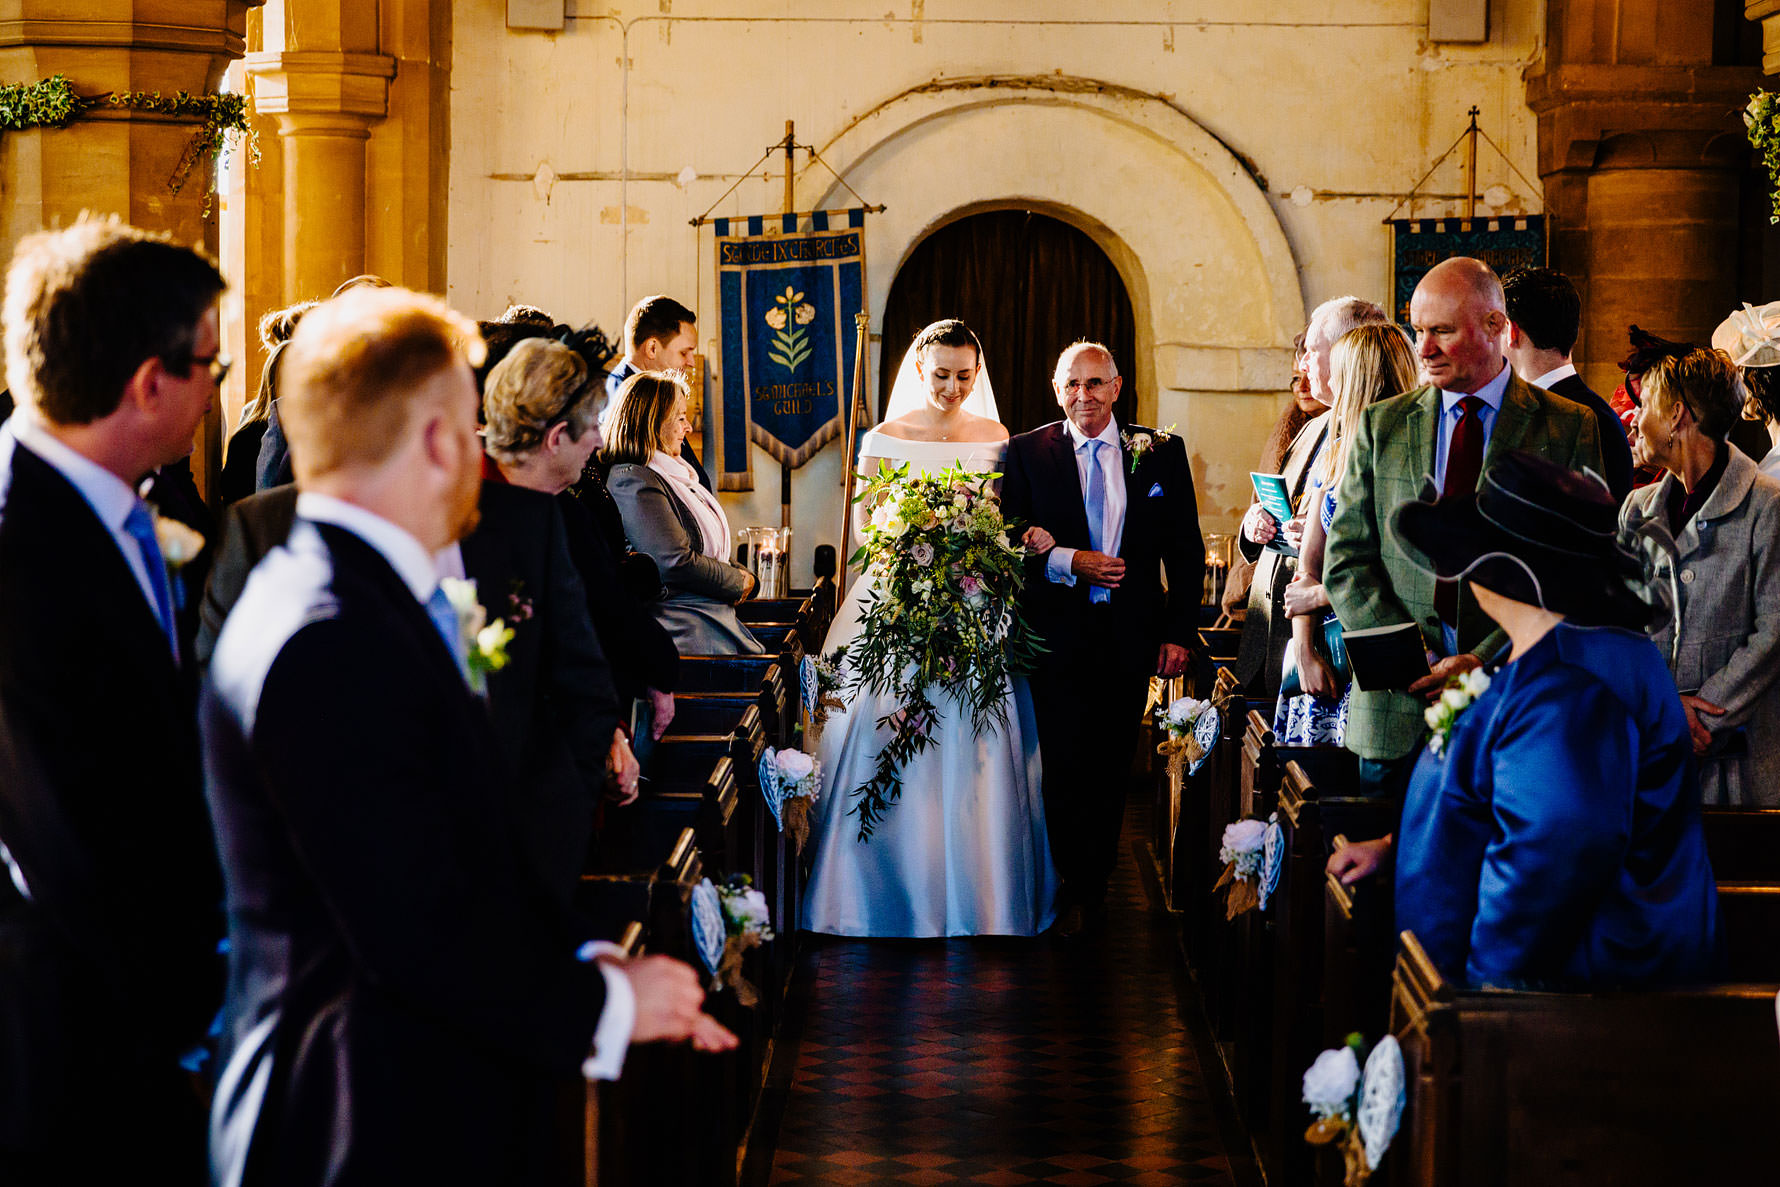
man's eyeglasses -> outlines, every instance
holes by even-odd
[[[192,368],[201,366],[207,370],[213,382],[220,385],[232,367],[232,360],[219,352],[207,357],[188,356],[184,361],[182,366],[165,360],[169,370],[183,372],[189,379]]]
[[[1098,377],[1094,377],[1083,380],[1073,379],[1066,381],[1063,385],[1064,391],[1074,396],[1085,391],[1089,393],[1096,393],[1114,381]]]

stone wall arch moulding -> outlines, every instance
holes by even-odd
[[[1143,394],[1138,417],[1153,424],[1177,424],[1192,455],[1208,529],[1245,508],[1252,457],[1229,458],[1218,442],[1264,440],[1290,378],[1291,344],[1305,315],[1295,255],[1261,186],[1225,144],[1161,97],[1084,78],[943,80],[910,90],[864,113],[817,150],[867,200],[887,202],[887,212],[867,219],[868,297],[876,330],[898,267],[924,237],[954,219],[987,209],[1027,206],[1073,223],[1096,240],[1123,273],[1136,315],[1139,359],[1130,360]],[[852,198],[819,166],[801,172],[798,209],[822,209],[848,204]],[[901,344],[884,343],[880,355],[895,362]]]

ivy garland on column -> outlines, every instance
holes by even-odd
[[[1760,152],[1769,177],[1773,212],[1770,216],[1770,223],[1780,224],[1780,96],[1762,89],[1753,95],[1743,114],[1749,142]]]
[[[61,128],[98,108],[109,107],[174,118],[197,117],[199,123],[167,184],[171,193],[178,194],[203,155],[218,161],[229,148],[231,139],[246,139],[250,162],[259,163],[258,139],[248,123],[248,102],[244,95],[225,93],[195,95],[182,91],[167,97],[158,92],[114,92],[91,96],[78,96],[67,78],[59,73],[35,83],[0,85],[0,131],[19,131],[37,128]],[[207,194],[205,213],[209,213],[209,198]]]

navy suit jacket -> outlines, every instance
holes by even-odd
[[[1603,475],[1616,502],[1623,502],[1633,486],[1634,461],[1626,430],[1609,403],[1592,390],[1578,375],[1570,375],[1554,383],[1549,390],[1553,393],[1580,404],[1593,413],[1599,422],[1601,449],[1605,471]]]
[[[231,951],[223,1069],[212,1114],[212,1165],[219,1182],[334,1185],[409,1182],[532,1182],[546,1179],[552,1095],[585,1059],[605,995],[598,967],[575,959],[579,936],[532,872],[503,797],[504,765],[485,714],[421,604],[381,555],[348,530],[299,522],[287,547],[275,550],[257,567],[219,640],[201,700],[207,786],[227,883]]]
[[[1128,451],[1121,449],[1119,472],[1125,483],[1126,509],[1119,556],[1126,562],[1126,575],[1108,604],[1122,625],[1121,669],[1153,668],[1160,644],[1173,643],[1192,650],[1196,644],[1204,571],[1204,547],[1200,531],[1192,475],[1182,442],[1177,435],[1146,450],[1133,468]],[[1021,527],[1037,525],[1053,533],[1058,545],[1079,549],[1091,548],[1086,512],[1071,438],[1062,420],[1011,438],[1003,468],[1002,497],[1004,513]],[[1088,582],[1079,578],[1073,587],[1051,582],[1044,575],[1044,557],[1031,559],[1022,601],[1030,621],[1055,655],[1073,657],[1090,604]],[[1154,431],[1128,425],[1127,435]],[[1165,565],[1169,582],[1165,590],[1160,575]]]
[[[176,665],[170,646],[117,543],[76,488],[36,453],[14,444],[8,486],[0,491],[0,713],[0,833],[32,892],[28,899],[0,872],[0,1151],[92,1135],[94,1118],[114,1114],[127,1097],[130,1110],[159,1112],[156,1094],[191,1094],[176,1064],[180,1053],[201,1043],[221,997],[221,886],[202,794],[192,682]],[[147,1174],[160,1164],[145,1150],[136,1168]],[[193,1115],[190,1135],[196,1152],[200,1125]]]
[[[562,520],[550,495],[485,480],[479,499],[480,524],[460,545],[467,575],[475,580],[489,619],[502,618],[514,629],[507,667],[488,676],[488,707],[513,795],[512,807],[537,868],[564,904],[568,902],[583,870],[619,709],[605,655],[587,615],[588,598],[565,541]],[[296,516],[297,489],[286,485],[247,498],[231,509],[225,542],[205,596],[198,658],[207,663],[225,622],[259,559],[286,541]],[[515,601],[523,602],[530,617],[516,622]]]

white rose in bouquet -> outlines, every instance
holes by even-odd
[[[780,773],[786,780],[794,782],[803,779],[813,772],[816,761],[809,755],[797,749],[785,749],[779,751],[776,758]]]
[[[1219,857],[1222,862],[1236,864],[1239,874],[1249,874],[1258,868],[1260,854],[1264,845],[1266,829],[1266,823],[1253,819],[1247,819],[1234,822],[1226,827],[1223,834]]]
[[[1343,1047],[1323,1051],[1303,1076],[1303,1100],[1319,1119],[1349,1116],[1352,1098],[1359,1084],[1360,1067],[1352,1047]]]

